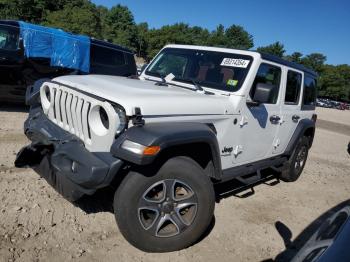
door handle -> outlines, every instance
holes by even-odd
[[[292,118],[293,121],[296,122],[300,119],[300,116],[296,115],[293,115]]]
[[[281,118],[280,117],[276,115],[272,115],[270,118],[270,122],[274,124],[277,124],[280,120]]]

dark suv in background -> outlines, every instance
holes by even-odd
[[[70,34],[58,29],[49,28],[16,21],[0,21],[0,102],[16,102],[23,103],[25,98],[26,89],[34,84],[35,81],[44,78],[52,78],[63,75],[72,74],[96,74],[124,76],[136,75],[136,66],[133,52],[126,48],[103,41],[97,40],[92,38],[84,37],[88,43],[89,47],[88,58],[88,70],[83,71],[78,68],[73,68],[64,64],[52,65],[52,57],[42,56],[29,57],[26,48],[34,47],[25,43],[22,36],[23,32],[22,26],[26,24],[31,31],[29,36],[31,41],[36,44],[35,49],[42,45],[45,49],[49,45],[45,40],[58,36],[63,39],[75,38],[79,39],[77,35]],[[66,47],[65,53],[63,59],[70,55],[75,55],[76,49],[73,44],[71,50],[69,50],[70,46]],[[40,28],[42,36],[47,32],[49,38],[41,40],[36,32],[36,28]],[[59,48],[64,49],[64,40],[62,43],[58,42]]]

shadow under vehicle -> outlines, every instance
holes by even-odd
[[[0,102],[24,103],[26,90],[35,83],[38,79],[51,79],[58,76],[73,74],[97,74],[121,76],[127,76],[136,75],[136,66],[133,52],[126,48],[106,42],[83,36],[71,34],[59,29],[55,29],[31,24],[18,21],[8,21],[0,20]]]

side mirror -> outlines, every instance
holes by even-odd
[[[269,103],[273,100],[273,96],[277,87],[275,85],[260,83],[259,82],[256,86],[256,89],[254,94],[253,101],[258,103],[260,104],[265,103]]]

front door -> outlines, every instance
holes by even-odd
[[[268,103],[261,104],[258,106],[252,106],[244,105],[241,114],[241,118],[239,122],[240,127],[239,132],[239,143],[233,147],[233,163],[236,165],[240,165],[257,161],[270,157],[273,145],[276,141],[276,137],[280,123],[280,105],[282,97],[280,93],[281,87],[282,71],[281,67],[272,63],[263,62],[260,66],[252,86],[249,94],[251,98],[254,97],[255,90],[258,83],[269,84],[275,86],[274,91],[269,100]]]

